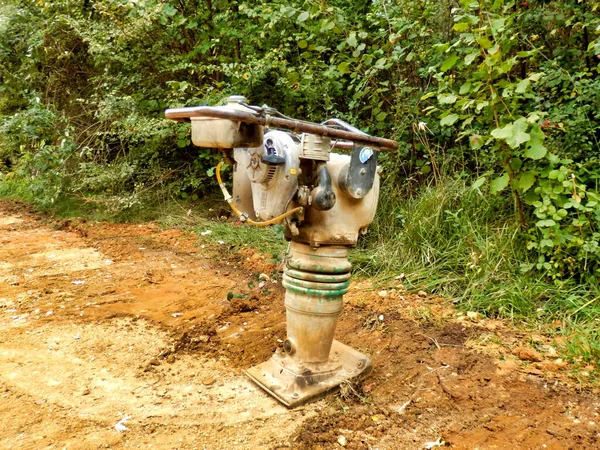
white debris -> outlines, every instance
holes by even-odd
[[[403,415],[408,405],[411,403],[412,399],[410,399],[406,401],[406,402],[396,409],[396,410],[399,415]]]
[[[428,442],[424,444],[424,448],[427,450],[430,450],[436,447],[441,447],[445,445],[445,441],[441,438],[436,439],[438,440],[432,442]]]
[[[177,312],[172,314],[171,313],[172,317],[176,318],[183,315],[181,312]]]
[[[382,314],[381,316],[380,314],[378,318],[380,322],[383,322],[384,320],[384,315]]]
[[[109,259],[108,259],[103,262],[107,265],[113,264],[113,261]]]
[[[71,282],[73,283],[71,284],[76,285],[82,285],[86,282],[83,280],[75,280]]]
[[[120,432],[123,432],[128,430],[128,429],[125,425],[125,423],[132,417],[128,415],[125,415],[121,420],[114,425],[115,429]]]
[[[205,236],[210,234],[213,232],[209,229],[206,230],[200,233],[201,236]]]
[[[218,240],[217,243],[221,245],[225,244],[225,242],[221,240]]]

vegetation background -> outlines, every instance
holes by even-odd
[[[319,121],[338,116],[371,134],[394,138],[401,142],[399,153],[381,155],[385,176],[378,219],[354,256],[355,270],[377,278],[381,284],[402,275],[408,288],[426,289],[454,299],[460,307],[521,322],[547,333],[571,335],[565,354],[576,363],[588,364],[600,358],[599,288],[600,270],[600,0],[256,0],[4,0],[0,6],[0,196],[21,198],[63,214],[99,214],[119,221],[167,214],[167,205],[182,204],[186,211],[215,190],[211,175],[219,155],[191,146],[188,126],[163,120],[164,108],[218,103],[231,94],[244,94],[254,104],[267,104],[297,118]],[[275,239],[278,230],[267,230],[261,239]]]

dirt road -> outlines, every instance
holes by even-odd
[[[342,449],[417,449],[446,447],[460,449],[595,449],[600,441],[597,394],[591,391],[576,394],[563,374],[563,365],[549,341],[537,339],[538,349],[530,359],[517,349],[524,339],[500,323],[459,316],[441,299],[403,294],[400,285],[374,291],[367,280],[352,284],[335,338],[373,356],[375,370],[367,380],[304,407],[289,411],[257,388],[241,374],[242,369],[267,359],[285,337],[285,316],[277,267],[252,251],[228,254],[228,246],[202,248],[196,237],[177,230],[161,230],[153,224],[127,225],[88,223],[76,220],[55,221],[37,216],[20,204],[0,201],[0,449],[94,449],[98,448],[215,449]],[[249,294],[244,298],[228,298],[227,293]]]

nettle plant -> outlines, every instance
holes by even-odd
[[[428,114],[438,116],[442,127],[453,127],[459,140],[468,140],[471,149],[476,153],[479,165],[490,169],[474,182],[473,189],[488,187],[491,194],[512,193],[518,222],[529,237],[528,247],[532,252],[531,261],[520,266],[522,271],[539,270],[558,280],[567,277],[592,280],[600,277],[600,210],[598,184],[600,170],[596,161],[575,162],[561,157],[544,140],[551,127],[553,132],[564,130],[563,122],[549,123],[543,106],[547,103],[536,92],[536,85],[544,83],[545,73],[538,68],[544,49],[534,36],[523,34],[519,22],[521,13],[513,1],[496,0],[492,2],[461,0],[461,6],[453,10],[455,36],[452,41],[435,45],[434,49],[441,55],[439,65],[433,68],[439,89],[425,95],[423,99],[436,97],[437,103],[429,108]]]

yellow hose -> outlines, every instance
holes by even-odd
[[[258,222],[248,218],[248,214],[242,212],[236,207],[230,194],[222,181],[220,170],[224,162],[219,162],[216,168],[216,177],[225,199],[234,213],[238,216],[241,221],[253,226],[267,226],[278,223],[285,218],[297,212],[300,212],[304,209],[301,207],[297,207],[275,218],[262,222]]]

